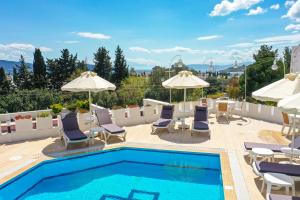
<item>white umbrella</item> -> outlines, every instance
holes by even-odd
[[[293,124],[292,142],[292,157],[293,159],[294,149],[295,131],[296,125],[295,123],[296,119],[296,115],[299,114],[300,114],[300,93],[293,95],[285,98],[281,100],[278,102],[278,106],[282,111],[287,113],[292,114],[294,115]]]
[[[77,78],[68,83],[61,88],[64,91],[79,92],[88,91],[89,93],[89,106],[91,106],[91,92],[97,92],[109,90],[115,90],[116,88],[116,86],[108,81],[98,76],[97,75],[96,73],[89,71],[85,71],[87,72],[83,72],[80,77]]]
[[[165,81],[162,83],[163,87],[167,88],[176,89],[184,89],[184,110],[185,112],[186,94],[186,89],[191,88],[200,88],[209,87],[209,83],[194,75],[193,74],[192,72],[188,71],[180,71],[178,74]]]
[[[284,78],[268,85],[252,93],[252,97],[258,100],[263,101],[272,101],[277,102],[282,99],[284,98],[300,92],[300,75],[290,73],[292,74],[286,74]]]

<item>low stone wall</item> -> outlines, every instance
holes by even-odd
[[[43,112],[50,112],[50,110],[40,110],[38,111],[34,111],[14,113],[0,114],[1,127],[0,132],[0,143],[4,143],[15,142],[23,140],[28,140],[51,137],[57,137],[61,128],[60,119],[52,119],[52,117],[38,118],[38,113]],[[132,108],[125,108],[114,110],[110,110],[113,122],[120,126],[132,126],[142,124],[151,123],[157,120],[160,116],[162,105],[169,105],[169,103],[148,99],[145,101],[145,106]],[[237,102],[232,106],[240,109],[243,103],[243,109],[240,111],[233,109],[231,113],[238,115],[274,123],[282,123],[282,118],[280,109],[276,107],[250,103]],[[175,107],[174,118],[185,117],[192,117],[194,114],[194,107],[200,103],[199,101],[193,101],[184,103],[183,102],[174,104]],[[90,113],[78,113],[78,120],[80,128],[84,131],[89,130],[90,127],[96,125],[87,123],[87,119],[90,115]],[[216,109],[216,100],[208,100],[209,113],[215,113]],[[24,116],[29,115],[33,117],[30,119],[20,119],[13,122],[11,121],[18,115]],[[92,111],[103,107],[92,104]],[[10,134],[5,128],[8,125],[13,129]]]

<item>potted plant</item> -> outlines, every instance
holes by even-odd
[[[85,113],[89,112],[89,101],[87,100],[82,100],[84,101],[78,100],[76,103],[77,108],[80,114],[81,113]]]
[[[63,107],[63,105],[59,103],[58,104],[54,104],[50,106],[51,110],[52,108],[53,118],[56,118],[58,114],[62,111]]]
[[[43,112],[38,113],[36,120],[36,128],[39,129],[51,129],[52,127],[52,115],[51,117],[50,112],[45,111],[41,111]]]

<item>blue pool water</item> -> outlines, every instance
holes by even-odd
[[[63,159],[55,159],[52,161],[47,161],[28,171],[0,187],[0,196],[4,199],[25,199],[32,200],[69,199],[75,200],[79,199],[94,200],[182,200],[197,200],[201,199],[212,200],[223,200],[224,198],[219,155],[211,154],[190,153],[171,151],[163,151],[144,149],[122,148],[116,150],[90,154]],[[41,176],[33,181],[36,176]],[[64,168],[73,168],[67,170]],[[15,191],[13,195],[11,191]]]

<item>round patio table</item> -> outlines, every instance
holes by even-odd
[[[257,157],[262,157],[262,160],[268,159],[268,161],[273,161],[274,159],[274,152],[272,150],[265,148],[253,148],[251,152],[251,163],[252,161],[252,160],[257,161]]]

